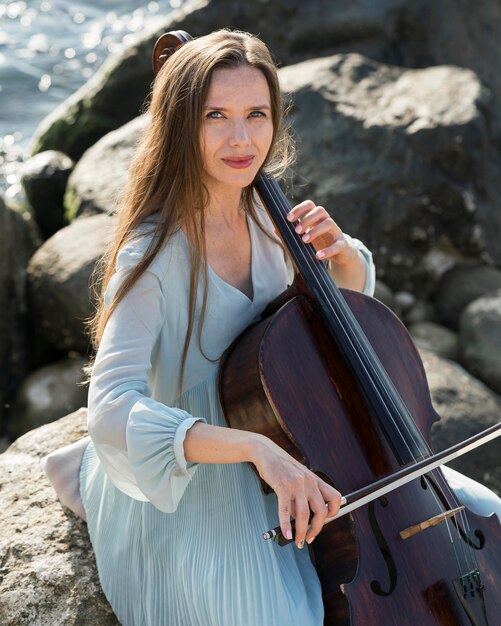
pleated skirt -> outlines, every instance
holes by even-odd
[[[173,514],[161,512],[149,502],[138,501],[126,495],[113,485],[104,471],[91,441],[84,454],[80,472],[80,489],[87,516],[88,530],[95,554],[100,582],[104,593],[122,626],[323,626],[323,607],[320,584],[306,547],[301,551],[293,544],[282,548],[262,538],[262,531],[278,526],[277,500],[275,494],[263,495],[258,477],[248,464],[200,464]],[[197,388],[195,397],[184,397],[183,407],[194,415],[209,416],[208,422],[224,424],[214,384],[202,390]]]

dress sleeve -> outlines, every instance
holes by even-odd
[[[148,379],[152,366],[152,358],[162,329],[166,304],[158,276],[148,269],[120,302],[109,318],[97,353],[89,388],[88,429],[97,453],[107,475],[114,485],[132,498],[150,502],[162,512],[174,512],[198,465],[194,463],[187,464],[184,454],[183,442],[188,429],[197,421],[207,421],[201,417],[194,417],[182,409],[170,407],[152,399]],[[141,256],[125,248],[120,252],[117,262],[117,271],[109,282],[105,296],[105,305],[109,306],[120,284]]]
[[[356,246],[360,252],[365,262],[366,268],[366,274],[365,283],[362,292],[366,295],[373,296],[375,291],[375,284],[376,280],[375,271],[375,266],[371,252],[360,240],[353,238],[344,232],[344,236]]]

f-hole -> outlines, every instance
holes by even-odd
[[[390,552],[388,544],[376,518],[375,505],[377,501],[373,501],[368,506],[368,513],[370,522],[376,541],[387,566],[389,582],[389,586],[388,590],[384,590],[380,582],[374,579],[370,584],[371,589],[376,595],[383,596],[389,596],[394,591],[397,580],[397,572],[394,560]],[[383,497],[379,499],[381,506],[385,507],[389,504],[387,498]]]
[[[478,544],[475,544],[470,536],[468,536],[458,522],[455,516],[450,519],[451,520],[458,532],[462,540],[466,542],[468,546],[472,547],[476,550],[482,550],[485,544],[485,537],[482,531],[477,529],[473,531],[474,536],[478,539]],[[450,506],[442,491],[433,477],[432,479],[429,473],[421,478],[421,483],[424,489],[428,488],[426,482],[427,480],[446,510],[450,510]]]

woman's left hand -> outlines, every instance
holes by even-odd
[[[306,200],[294,207],[288,214],[287,219],[292,222],[299,221],[295,229],[305,243],[312,243],[316,251],[316,255],[319,260],[327,259],[338,265],[349,265],[358,255],[358,249],[349,243],[342,231],[324,207],[315,205],[311,200]]]

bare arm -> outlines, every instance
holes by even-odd
[[[345,264],[336,264],[329,260],[328,269],[336,285],[341,288],[347,288],[359,291],[363,290],[366,278],[366,264],[360,252],[357,248],[353,248],[353,253],[352,260]]]
[[[298,547],[303,547],[304,540],[311,542],[321,529],[326,517],[335,515],[339,508],[341,494],[292,457],[268,438],[260,434],[200,423],[193,424],[187,433],[184,443],[185,459],[192,462],[221,463],[250,462],[255,465],[261,477],[275,492],[278,498],[280,526],[285,537],[292,538],[290,516],[295,517],[296,532],[295,539]],[[315,513],[308,531],[308,524],[310,509]]]
[[[227,463],[252,462],[252,449],[256,445],[256,441],[261,435],[245,431],[229,428],[211,425],[200,422],[193,425],[187,432],[184,444],[185,459],[190,462],[215,463]]]

